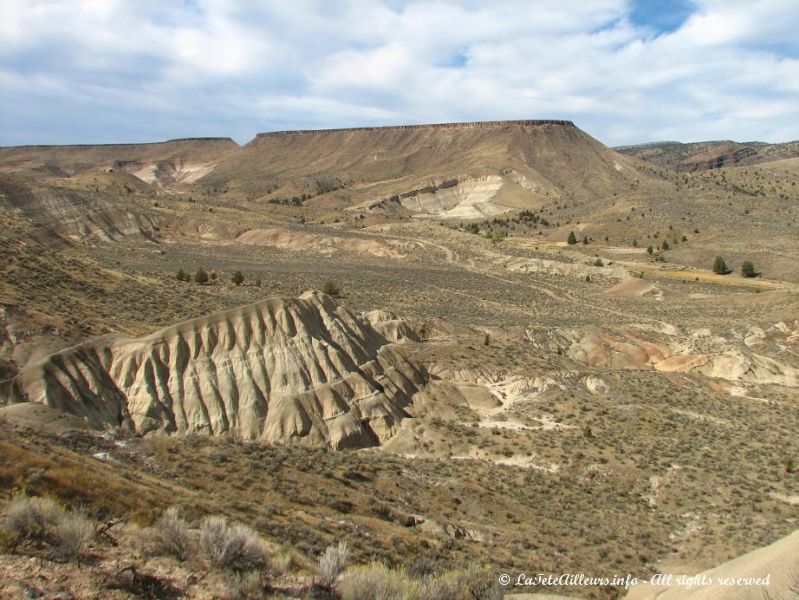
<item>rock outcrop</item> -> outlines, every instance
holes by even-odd
[[[785,350],[795,347],[798,322],[782,322],[765,329],[753,327],[714,332],[708,329],[681,331],[669,324],[631,326],[618,330],[595,327],[577,329],[557,328],[551,329],[531,328],[526,331],[527,339],[536,347],[561,354],[581,363],[624,369],[652,368],[662,372],[695,373],[709,378],[750,385],[775,385],[787,387],[799,387],[799,368],[792,353]]]
[[[407,361],[397,349],[371,325],[321,293],[309,292],[291,301],[276,298],[180,323],[141,339],[103,338],[56,353],[22,370],[13,383],[13,402],[38,402],[85,418],[94,428],[125,427],[142,433],[157,432],[184,434],[232,435],[245,440],[326,444],[335,449],[376,445],[390,437],[406,414],[404,409],[426,378],[422,370]]]

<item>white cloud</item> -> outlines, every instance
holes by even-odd
[[[195,135],[233,135],[243,141],[262,129],[506,118],[570,118],[597,138],[611,144],[663,139],[735,138],[774,141],[799,138],[799,46],[795,38],[799,17],[789,0],[697,0],[694,13],[675,31],[662,34],[629,21],[630,6],[622,0],[498,0],[494,2],[430,0],[277,1],[261,4],[239,0],[199,0],[169,3],[153,0],[0,0],[0,81],[7,83],[0,92],[0,143],[113,141],[132,135],[138,140]]]

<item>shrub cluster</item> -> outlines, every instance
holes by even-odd
[[[502,592],[489,569],[472,565],[462,570],[448,572],[443,574],[420,577],[412,576],[402,569],[390,569],[378,562],[367,566],[359,567],[346,574],[341,583],[340,590],[342,600],[460,600],[464,599],[481,600],[500,600],[503,596]]]
[[[55,558],[66,560],[78,560],[88,554],[90,544],[94,531],[93,523],[81,511],[68,511],[51,499],[39,497],[28,497],[20,495],[15,497],[9,505],[5,522],[3,526],[4,537],[11,546],[16,547],[21,544],[28,543],[49,549]]]

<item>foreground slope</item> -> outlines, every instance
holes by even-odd
[[[791,598],[799,595],[799,531],[795,532],[765,547],[760,548],[696,575],[690,575],[687,579],[696,578],[691,585],[679,585],[674,577],[672,585],[643,585],[633,588],[626,597],[629,600],[745,600],[751,598]]]
[[[175,325],[143,339],[133,340],[105,338],[62,351],[22,370],[14,381],[14,399],[45,404],[86,418],[96,428],[123,426],[141,432],[232,434],[242,439],[282,442],[300,439],[310,443],[325,443],[335,448],[373,445],[390,436],[424,375],[401,357],[375,329],[322,294],[308,293],[291,302],[276,298]]]

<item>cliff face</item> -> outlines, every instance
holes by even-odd
[[[404,125],[322,129],[292,130],[269,132],[264,132],[257,134],[256,139],[273,136],[351,132],[406,131],[411,130],[487,128],[514,126],[562,125],[574,127],[574,122],[566,120],[500,120],[495,121],[452,122],[448,123]]]
[[[141,432],[228,434],[248,440],[326,444],[334,448],[375,446],[389,437],[406,414],[404,408],[424,381],[424,373],[401,356],[372,326],[336,304],[325,294],[309,292],[291,302],[276,298],[175,325],[142,339],[103,339],[62,351],[22,370],[14,382],[13,400],[41,403],[85,418],[93,426],[99,428],[122,426]]]

